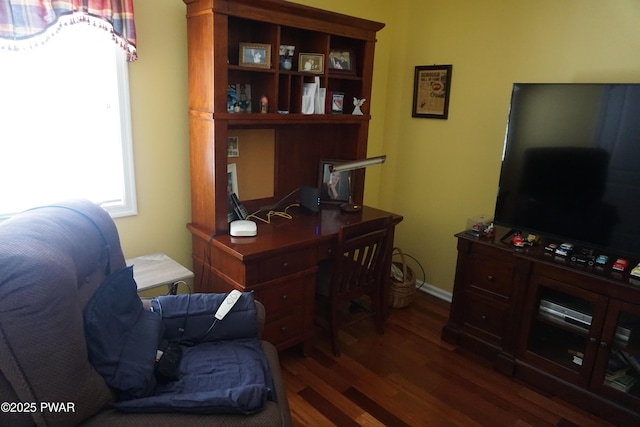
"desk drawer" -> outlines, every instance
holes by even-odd
[[[334,255],[337,245],[335,241],[326,241],[318,245],[317,250],[317,259],[320,261],[332,258]]]
[[[287,253],[266,258],[259,260],[259,266],[260,280],[263,282],[292,274],[301,271],[312,268],[316,266],[316,255],[315,248],[308,248],[297,251]]]
[[[263,339],[270,342],[276,346],[287,341],[294,339],[301,341],[303,338],[304,326],[305,324],[302,310],[297,312],[282,318],[277,319],[273,321],[269,321],[269,316],[267,313],[267,320],[265,324],[263,335]]]
[[[297,308],[301,307],[304,303],[305,287],[305,283],[298,280],[292,280],[284,283],[271,286],[265,286],[260,289],[258,296],[259,300],[268,308],[267,316],[272,316],[283,310],[293,311]]]

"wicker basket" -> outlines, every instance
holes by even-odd
[[[395,308],[403,308],[408,306],[414,298],[416,290],[416,278],[414,273],[411,268],[407,265],[404,254],[400,248],[394,246],[392,253],[392,257],[399,254],[400,261],[392,261],[393,264],[402,270],[402,281],[400,281],[392,275],[391,277],[390,302],[390,307]]]

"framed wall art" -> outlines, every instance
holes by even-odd
[[[451,86],[452,65],[433,65],[431,66],[416,66],[415,69],[412,117],[421,118],[429,118],[448,119],[449,102]]]
[[[271,64],[271,45],[267,44],[251,43],[240,43],[239,65],[248,67],[265,68],[270,68]]]

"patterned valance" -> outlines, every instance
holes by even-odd
[[[77,23],[84,22],[103,28],[113,34],[114,40],[127,51],[129,61],[137,60],[136,49],[136,37],[133,7],[133,0],[0,0],[0,48],[16,50],[34,47],[47,41],[64,26]]]

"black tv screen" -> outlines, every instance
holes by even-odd
[[[519,231],[541,234],[586,247],[604,250],[616,254],[640,258],[640,84],[562,84],[516,83],[513,87],[505,140],[495,213],[495,223]]]

